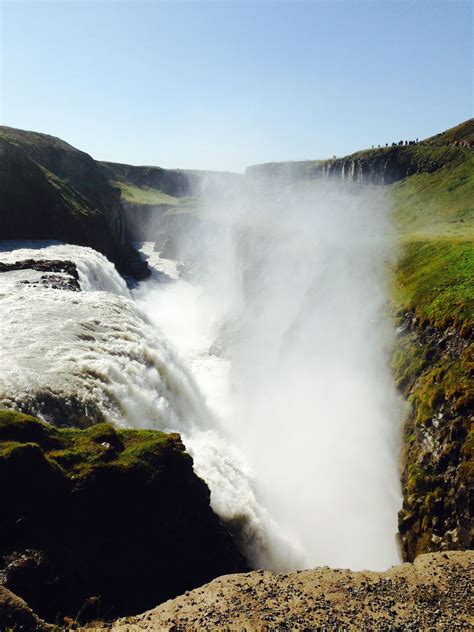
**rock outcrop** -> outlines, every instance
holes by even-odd
[[[246,171],[246,176],[283,181],[311,180],[317,178],[334,178],[355,184],[388,185],[418,173],[431,173],[450,163],[463,159],[463,150],[474,148],[474,118],[452,129],[415,144],[398,144],[361,151],[347,156],[327,160],[271,163],[249,166]]]
[[[49,288],[74,291],[74,292],[81,291],[79,280],[79,276],[76,265],[72,261],[57,260],[39,260],[27,259],[12,263],[6,263],[0,262],[0,273],[22,270],[34,270],[42,273],[38,280],[22,280],[21,284],[38,285]]]
[[[386,147],[362,151],[348,156],[322,161],[306,161],[299,163],[271,163],[249,167],[246,171],[247,176],[290,182],[301,180],[313,180],[319,178],[333,178],[349,183],[371,185],[389,185],[415,174],[420,173],[431,173],[445,166],[447,162],[455,161],[462,157],[463,145],[452,145],[433,148],[427,144],[420,145]]]
[[[2,510],[0,518],[0,584],[24,599],[37,615],[48,621],[61,623],[64,617],[85,621],[96,617],[106,618],[140,612],[223,574],[247,570],[245,561],[209,505],[210,493],[205,483],[194,474],[192,461],[177,434],[167,435],[157,431],[115,430],[110,424],[100,424],[85,430],[55,428],[32,417],[11,411],[0,411],[0,484],[2,491]]]
[[[91,626],[94,631],[109,630],[113,632],[163,631],[240,630],[250,631],[325,630],[329,631],[354,630],[390,631],[397,630],[470,630],[474,624],[470,582],[474,568],[474,552],[451,552],[419,556],[415,563],[396,566],[385,572],[355,572],[322,568],[281,575],[261,571],[218,578],[207,585],[181,596],[137,617],[121,619],[112,624]]]
[[[87,154],[78,150],[61,140],[44,134],[5,127],[0,127],[0,235],[2,239],[55,239],[81,245],[87,245],[101,252],[116,264],[119,270],[141,279],[148,275],[147,266],[128,242],[119,191],[111,186],[94,160]]]
[[[35,632],[56,632],[55,626],[48,624],[39,618],[26,603],[26,602],[4,587],[0,586],[0,630],[4,631]]]
[[[474,363],[474,349],[468,328],[451,327],[441,330],[427,324],[419,323],[413,313],[406,313],[403,318],[399,330],[398,346],[394,357],[394,370],[398,385],[411,404],[405,421],[402,455],[402,484],[404,492],[403,507],[399,514],[399,531],[404,558],[411,561],[421,552],[474,548],[474,531],[472,522],[474,449],[471,426],[474,409],[474,391],[471,380]]]

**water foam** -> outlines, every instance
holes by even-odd
[[[4,243],[0,247],[0,261],[12,263],[24,259],[73,261],[78,268],[82,292],[72,292],[21,283],[32,276],[28,270],[0,274],[0,316],[2,343],[0,350],[0,407],[14,408],[37,415],[48,421],[60,424],[71,418],[77,423],[101,419],[123,426],[180,432],[194,459],[196,471],[210,486],[212,506],[233,531],[252,564],[267,568],[289,568],[297,564],[298,554],[285,539],[268,513],[259,503],[254,491],[252,477],[241,455],[229,442],[215,414],[210,411],[191,374],[170,347],[159,327],[146,316],[142,307],[134,300],[112,264],[98,253],[88,248],[61,244]]]

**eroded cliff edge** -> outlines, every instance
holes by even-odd
[[[192,458],[186,453],[179,435],[149,430],[119,430],[108,424],[98,424],[86,430],[56,428],[32,417],[11,411],[0,411],[0,483],[2,491],[2,510],[0,518],[0,584],[25,600],[40,618],[63,626],[68,619],[84,621],[140,612],[223,574],[248,570],[246,562],[210,507],[210,493],[206,484],[194,474]],[[0,629],[9,621],[0,618]]]

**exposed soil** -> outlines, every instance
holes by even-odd
[[[386,572],[356,572],[323,568],[278,575],[262,571],[221,577],[198,589],[191,591],[139,616],[120,619],[111,624],[91,625],[88,630],[120,632],[135,632],[143,630],[167,630],[176,632],[187,630],[237,630],[241,631],[265,630],[474,630],[474,611],[471,588],[474,563],[474,551],[426,554],[418,557],[415,562],[394,567]]]

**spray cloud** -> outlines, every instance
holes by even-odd
[[[183,231],[175,231],[177,257],[183,261],[188,279],[162,292],[156,308],[166,315],[160,324],[184,356],[193,356],[194,372],[208,396],[209,406],[218,408],[230,439],[247,458],[259,497],[284,533],[304,554],[303,564],[383,569],[398,561],[396,538],[396,517],[400,502],[397,464],[400,404],[387,366],[393,328],[387,314],[386,263],[393,253],[388,208],[377,188],[355,187],[329,181],[280,184],[263,179],[245,177],[233,187],[202,183],[200,211],[183,222]],[[224,373],[212,369],[212,362],[228,365]],[[209,348],[218,358],[203,359]],[[185,330],[187,343],[179,339]]]

